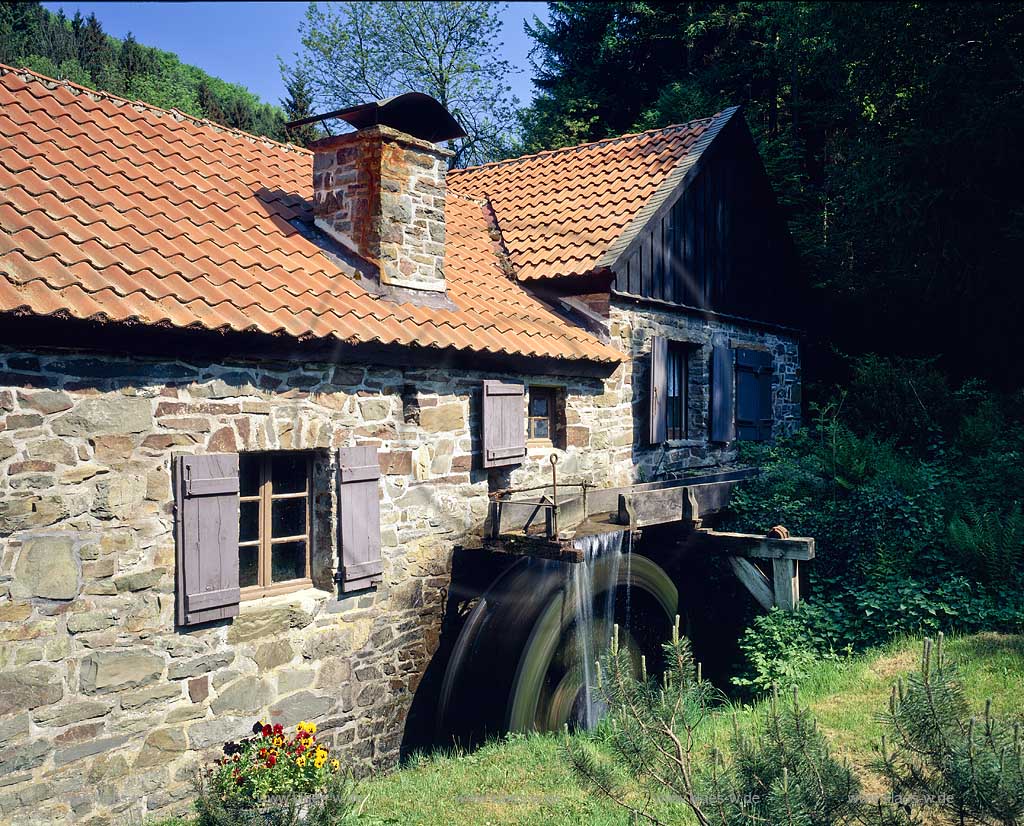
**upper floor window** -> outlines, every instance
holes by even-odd
[[[239,455],[240,522],[239,527],[239,583],[243,597],[254,597],[301,588],[311,584],[310,557],[310,501],[312,463],[309,453],[249,453]]]
[[[552,441],[556,430],[555,412],[556,408],[556,392],[554,387],[530,386],[529,391],[527,426],[527,439],[532,440]]]
[[[669,341],[667,348],[666,373],[666,435],[669,440],[678,440],[685,439],[687,434],[687,350],[681,342]]]

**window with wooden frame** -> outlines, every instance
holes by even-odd
[[[688,351],[684,343],[671,341],[667,345],[666,374],[666,436],[668,440],[681,440],[687,438],[687,359]]]
[[[527,440],[534,442],[552,442],[557,429],[556,412],[557,401],[556,388],[543,386],[529,386],[527,425]]]
[[[243,453],[239,457],[240,518],[239,527],[239,583],[242,599],[252,598],[295,590],[311,585],[310,547],[311,543],[311,498],[312,456],[307,453]]]

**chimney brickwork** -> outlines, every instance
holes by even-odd
[[[452,151],[385,126],[379,125],[321,141],[314,145],[314,216],[317,227],[379,267],[381,284],[394,287],[445,292],[443,265],[445,241],[445,177]]]

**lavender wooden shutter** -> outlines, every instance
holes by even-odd
[[[338,454],[339,472],[338,504],[339,540],[341,563],[341,589],[346,592],[367,588],[379,579],[382,574],[379,491],[378,482],[380,470],[376,447],[358,446],[340,449]]]
[[[239,601],[239,466],[238,455],[234,453],[176,457],[174,464],[175,521],[177,574],[176,591],[176,612],[178,625],[189,625],[237,616]]]
[[[726,345],[717,345],[712,348],[711,366],[710,439],[714,442],[728,442],[736,437],[734,418],[734,351]]]
[[[773,413],[771,393],[772,379],[772,361],[770,352],[741,349],[736,352],[736,420],[737,438],[748,440],[766,440],[772,437]]]
[[[667,440],[667,398],[668,384],[667,377],[668,343],[666,338],[655,335],[652,339],[650,362],[649,389],[649,440],[651,444],[659,444]]]
[[[525,395],[525,386],[487,379],[483,383],[482,422],[483,467],[493,467],[520,464],[526,456]]]

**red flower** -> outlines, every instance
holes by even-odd
[[[263,737],[269,737],[273,735],[273,728],[268,724],[263,726],[262,733]]]
[[[243,785],[245,781],[243,777],[239,776],[240,777],[237,777],[236,781],[238,785]]]
[[[279,723],[273,726],[273,733],[277,735],[283,734],[283,725]]]
[[[272,767],[276,764],[277,760],[275,755],[272,754],[267,757],[267,763],[268,767]]]
[[[304,745],[300,743],[297,748],[296,750],[299,754],[303,753],[306,749],[305,743]]]

